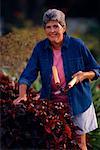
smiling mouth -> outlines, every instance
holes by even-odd
[[[50,37],[54,37],[53,38],[58,36],[56,35],[58,34],[53,34],[55,35],[50,35]]]

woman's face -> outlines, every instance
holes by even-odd
[[[53,45],[54,43],[57,44],[61,43],[63,40],[63,34],[65,31],[65,29],[60,25],[58,21],[49,21],[46,25],[44,29],[45,29],[45,34],[46,32],[47,37],[50,41]]]

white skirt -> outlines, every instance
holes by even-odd
[[[95,111],[93,103],[92,103],[88,109],[84,112],[80,114],[73,117],[73,121],[75,125],[79,127],[81,130],[78,130],[77,132],[79,135],[87,133],[96,129],[97,128],[98,128],[97,120]]]

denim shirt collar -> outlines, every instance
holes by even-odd
[[[69,44],[70,36],[66,33],[64,33],[64,38],[62,47],[64,47],[68,48]]]
[[[64,33],[64,36],[63,43],[62,47],[64,47],[68,48],[70,37],[67,33]],[[45,41],[44,49],[49,49],[47,48],[51,49],[50,40],[49,42],[48,38],[46,38]]]

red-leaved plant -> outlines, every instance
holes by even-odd
[[[28,100],[26,101],[22,100],[20,104],[15,106],[12,101],[18,97],[18,84],[10,79],[9,77],[5,76],[2,74],[0,74],[0,106],[1,120],[0,124],[1,130],[1,146],[2,150],[13,149],[27,149],[25,150],[33,149],[54,150],[52,149],[63,150],[77,150],[81,149],[79,147],[76,139],[77,135],[75,131],[79,129],[78,128],[74,126],[72,119],[70,115],[69,108],[61,102],[53,102],[49,100],[45,99],[46,100],[39,100],[41,99],[36,100],[36,96],[40,93],[35,92],[33,89],[29,89],[28,92]]]

